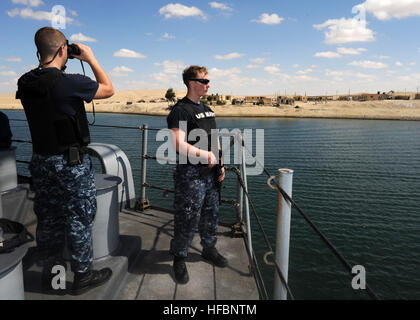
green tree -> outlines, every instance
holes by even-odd
[[[168,108],[169,106],[169,102],[175,102],[176,95],[173,89],[171,88],[169,88],[166,93],[165,96],[166,100],[167,98],[168,104]]]

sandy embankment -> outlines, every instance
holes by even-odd
[[[347,101],[331,101],[327,103],[308,103],[296,102],[294,106],[283,105],[279,107],[246,105],[236,106],[229,105],[212,107],[218,117],[282,117],[305,118],[326,118],[359,119],[384,119],[407,120],[420,120],[420,100],[387,100],[385,101],[355,102]],[[157,100],[164,97],[166,90],[136,90],[118,92],[109,99],[95,101],[95,111],[102,113],[121,113],[166,116],[169,112],[167,102],[161,102],[151,103],[150,100]],[[15,99],[13,94],[0,95],[0,109],[22,109],[20,101]],[[176,92],[177,97],[185,96],[185,92]],[[92,104],[86,104],[87,111],[92,111]]]

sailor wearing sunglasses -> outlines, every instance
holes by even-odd
[[[188,89],[187,95],[174,106],[167,119],[168,128],[171,129],[179,160],[174,173],[175,192],[174,203],[175,214],[174,223],[174,237],[171,242],[170,252],[174,257],[173,269],[176,281],[181,284],[188,283],[189,277],[185,262],[188,254],[188,250],[194,236],[197,224],[203,248],[202,257],[219,267],[226,267],[228,263],[226,259],[220,255],[215,247],[217,239],[216,235],[218,222],[219,197],[215,182],[223,182],[225,175],[224,167],[218,172],[214,170],[207,170],[210,174],[202,175],[203,167],[214,168],[218,163],[220,144],[219,140],[212,130],[216,129],[215,113],[200,101],[201,97],[207,95],[210,83],[206,67],[191,66],[183,72],[183,80]],[[201,139],[192,133],[197,132],[202,132],[205,139]],[[186,160],[183,164],[182,157]]]

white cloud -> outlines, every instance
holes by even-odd
[[[175,39],[176,37],[167,33],[165,33],[157,40],[166,40]]]
[[[223,11],[232,11],[232,8],[231,8],[227,5],[223,3],[215,2],[210,2],[209,4],[212,8],[217,9],[219,9]]]
[[[303,75],[305,75],[313,72],[315,71],[311,68],[307,68],[309,69],[301,70],[297,71],[296,74]]]
[[[2,60],[4,60],[10,62],[21,62],[22,60],[21,58],[15,57],[9,57]]]
[[[236,68],[225,69],[221,69],[213,68],[209,70],[209,75],[212,79],[216,79],[229,77],[236,74],[236,75],[241,73],[242,72],[240,68],[234,67]]]
[[[159,9],[159,13],[165,17],[166,19],[173,18],[179,18],[192,17],[196,16],[201,18],[206,19],[206,17],[202,11],[196,7],[192,6],[193,7],[188,7],[184,5],[177,3],[175,4],[171,3]]]
[[[77,42],[97,42],[97,40],[93,38],[91,38],[81,33],[77,33],[79,34],[75,34],[71,35],[70,40],[70,41]]]
[[[17,76],[16,72],[14,71],[8,70],[10,71],[0,71],[0,75],[2,76],[13,77]]]
[[[74,16],[78,16],[78,15],[77,11],[73,10],[70,10],[70,13]]]
[[[401,67],[404,65],[399,61],[398,60],[395,64],[396,66]]]
[[[338,71],[326,69],[325,71],[325,75],[329,77],[340,77],[344,75],[344,72],[340,71]]]
[[[16,8],[10,11],[7,11],[7,13],[10,17],[14,17],[19,16],[24,19],[30,19],[52,21],[52,20],[54,16],[52,12],[40,11],[34,11],[30,8],[18,9],[20,8]],[[66,18],[66,22],[69,23],[73,23],[74,19],[67,17]]]
[[[339,44],[355,42],[368,42],[375,41],[374,32],[366,27],[366,22],[361,20],[340,18],[342,19],[330,19],[323,23],[318,25],[313,25],[314,28],[320,30],[327,29],[324,34],[325,34],[325,43],[330,44]]]
[[[116,67],[110,72],[110,76],[115,77],[125,77],[129,75],[127,73],[133,72],[135,71],[129,68],[124,66],[119,66],[121,67]]]
[[[390,57],[389,56],[381,55],[377,57],[380,59],[389,59]]]
[[[336,49],[339,54],[348,55],[359,55],[363,52],[367,51],[367,49],[363,48],[348,48],[340,47]]]
[[[146,58],[146,56],[140,53],[138,53],[134,51],[127,49],[120,49],[120,50],[114,53],[115,58],[116,57],[131,58]]]
[[[245,67],[248,69],[254,69],[259,68],[262,66],[253,64],[249,64]]]
[[[301,66],[298,64],[293,64],[293,68],[298,68]]]
[[[254,59],[250,59],[250,61],[257,64],[261,64],[265,62],[267,60],[264,58],[252,58]]]
[[[378,79],[377,78],[375,75],[360,73],[356,73],[354,76],[357,78],[369,81],[373,81]]]
[[[229,60],[239,58],[243,56],[244,54],[233,52],[235,53],[232,53],[224,55],[215,55],[214,58],[220,60]]]
[[[17,4],[30,5],[28,6],[36,7],[40,5],[44,4],[42,0],[12,0],[12,3]]]
[[[262,13],[264,14],[261,14],[258,20],[252,20],[253,22],[257,22],[259,23],[272,25],[275,24],[279,24],[285,19],[281,17],[274,13],[272,14],[271,15],[267,13]]]
[[[162,62],[157,62],[153,63],[163,69],[158,72],[151,75],[151,78],[155,80],[158,86],[167,85],[174,87],[174,81],[181,79],[181,75],[186,66],[182,61],[172,61],[166,60]]]
[[[316,57],[331,59],[337,58],[341,58],[342,56],[342,55],[336,52],[326,51],[328,52],[319,52],[314,55]]]
[[[420,0],[400,0],[396,1],[386,0],[366,0],[362,5],[368,13],[372,13],[377,19],[382,20],[389,20],[393,18],[402,19],[411,16],[420,16]]]
[[[268,66],[264,67],[264,71],[265,71],[270,74],[273,75],[278,74],[280,71],[279,66],[278,64],[274,64],[276,65]]]
[[[185,65],[182,61],[172,61],[166,60],[160,63],[155,63],[156,66],[159,66],[163,67],[162,73],[166,74],[175,75],[181,75],[183,70],[186,66]]]
[[[368,69],[381,69],[386,68],[389,66],[385,64],[380,62],[367,61],[354,61],[348,64],[350,65]]]
[[[295,80],[304,81],[315,81],[319,79],[306,75],[299,75],[301,76],[297,76],[293,79]]]

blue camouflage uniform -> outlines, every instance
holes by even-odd
[[[170,249],[170,253],[178,257],[187,257],[189,248],[197,228],[200,234],[201,240],[201,245],[205,248],[215,246],[217,240],[216,236],[218,224],[219,197],[215,182],[215,174],[213,169],[208,175],[200,176],[200,171],[207,166],[203,165],[196,165],[190,164],[177,164],[174,174],[174,184],[175,188],[174,205],[175,212],[174,221],[174,237],[171,241]],[[183,98],[173,108],[167,119],[169,129],[180,128],[180,121],[187,121],[187,136],[190,131],[203,125],[215,128],[215,123],[214,114],[211,109],[202,103],[196,104],[187,98]],[[187,142],[194,145],[194,142]]]
[[[203,167],[184,164],[186,165],[178,164],[174,173],[175,195],[174,201],[175,217],[175,221],[174,238],[171,242],[171,253],[180,257],[187,257],[188,249],[193,239],[197,226],[201,237],[201,245],[204,247],[214,247],[217,240],[216,235],[218,223],[218,211],[219,199],[218,192],[215,185],[215,179],[212,173],[200,178],[200,169]]]
[[[97,206],[96,199],[96,190],[93,170],[90,169],[91,161],[88,155],[84,155],[82,164],[74,166],[68,166],[66,156],[62,155],[50,156],[45,156],[33,154],[30,170],[36,195],[34,201],[34,210],[38,220],[36,238],[41,262],[46,263],[52,263],[62,257],[66,237],[72,257],[71,262],[72,272],[85,272],[90,270],[93,261],[92,240],[92,228]]]
[[[93,260],[92,239],[92,228],[97,206],[94,173],[91,167],[91,161],[86,152],[86,147],[90,142],[90,136],[84,103],[92,101],[99,87],[98,83],[85,76],[73,74],[65,74],[54,68],[38,68],[27,73],[19,79],[17,97],[21,99],[30,128],[33,145],[33,154],[30,170],[33,181],[33,188],[35,192],[34,211],[38,220],[36,236],[39,258],[44,265],[62,260],[63,248],[67,245],[72,257],[71,266],[73,272],[86,272],[91,269]],[[80,158],[80,162],[69,165],[69,147],[76,148]]]

